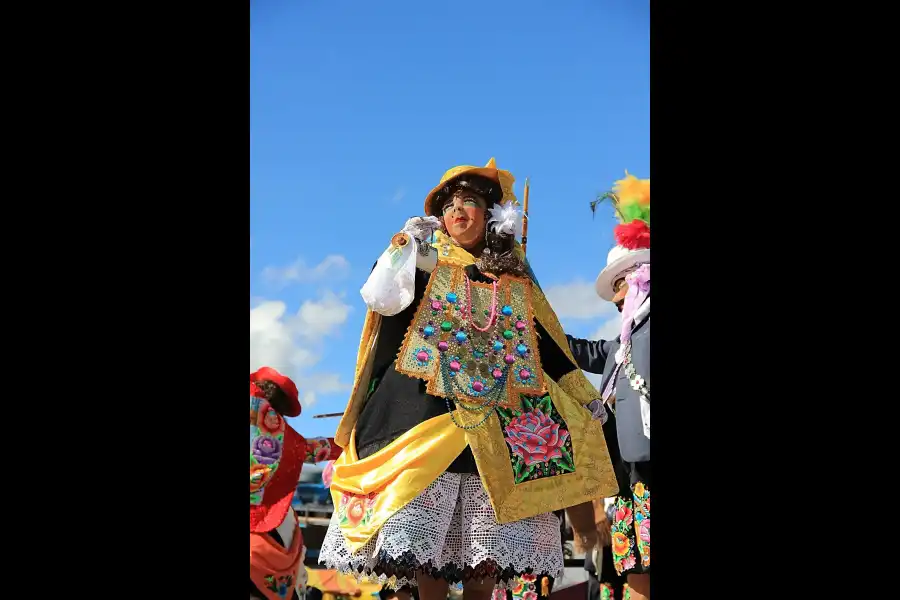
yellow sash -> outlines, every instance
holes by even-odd
[[[467,445],[465,432],[452,423],[449,413],[428,420],[418,425],[377,453],[360,460],[356,454],[355,431],[351,435],[349,443],[334,464],[331,492],[341,530],[353,552],[361,547],[380,529],[384,521],[409,502],[446,470]]]

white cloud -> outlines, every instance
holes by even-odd
[[[595,330],[591,339],[598,340],[611,340],[620,335],[622,324],[621,317],[616,310],[616,316],[606,321]]]
[[[591,326],[591,333],[587,335],[587,339],[594,340],[610,340],[615,338],[619,335],[621,326],[621,317],[615,305],[600,298],[596,293],[593,282],[588,282],[577,280],[571,283],[548,286],[544,291],[552,307],[561,321],[581,320],[586,322],[573,328],[586,332]],[[598,389],[602,382],[602,375],[584,372],[589,381]],[[592,323],[599,323],[594,329]]]
[[[345,322],[351,309],[350,305],[344,303],[341,297],[331,292],[326,292],[320,301],[305,301],[292,321],[292,326],[300,336],[310,339],[319,339],[334,332],[337,328]]]
[[[393,204],[398,204],[405,198],[406,192],[405,187],[400,187],[393,195],[390,201]]]
[[[595,291],[594,284],[577,280],[571,283],[549,286],[543,290],[552,307],[560,319],[594,319],[602,317],[611,317],[618,314],[615,305],[600,298]]]
[[[315,403],[317,399],[317,394],[333,394],[343,392],[348,392],[352,389],[352,385],[341,382],[339,375],[332,373],[317,373],[313,376],[307,375],[299,376],[296,382],[301,393],[301,403],[304,407],[308,407]]]
[[[338,373],[311,372],[321,358],[320,344],[324,338],[335,333],[346,320],[352,307],[343,303],[340,297],[330,292],[325,292],[321,299],[304,301],[295,315],[288,314],[286,304],[280,301],[262,300],[250,308],[250,372],[262,366],[270,366],[291,377],[297,385],[300,392],[302,404],[307,408],[316,401],[318,394],[330,394],[349,390],[351,386],[342,382]]]
[[[341,255],[328,255],[319,264],[309,268],[302,256],[293,263],[285,267],[277,267],[269,266],[264,269],[262,273],[263,278],[269,283],[278,286],[285,286],[291,283],[306,283],[327,280],[333,281],[346,276],[349,271],[349,262]]]

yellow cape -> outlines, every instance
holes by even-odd
[[[353,432],[368,389],[382,316],[369,310],[366,316],[359,347],[353,391],[335,436],[344,453],[335,463],[331,491],[341,529],[352,550],[358,549],[377,533],[384,521],[419,494],[444,471],[467,445],[471,447],[481,477],[499,523],[506,523],[616,494],[617,486],[601,426],[583,406],[600,396],[579,368],[575,368],[557,381],[543,374],[554,407],[566,422],[573,446],[575,472],[515,484],[509,453],[499,418],[495,411],[481,427],[465,431],[453,424],[448,414],[423,422],[380,451],[362,460],[357,457]],[[533,315],[575,366],[563,329],[540,288],[535,284],[532,289]],[[439,263],[461,267],[474,264],[475,258],[463,249],[450,243],[447,237],[438,231],[434,245],[439,251]],[[460,424],[474,424],[483,416],[456,409],[454,416]]]

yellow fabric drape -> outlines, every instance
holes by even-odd
[[[362,546],[378,531],[384,521],[405,505],[435,480],[467,445],[471,448],[483,482],[499,522],[505,523],[614,495],[617,487],[600,422],[593,419],[584,405],[601,396],[576,367],[556,382],[543,372],[546,388],[556,412],[566,423],[572,442],[575,471],[516,484],[511,469],[508,446],[495,411],[482,426],[465,431],[452,423],[449,414],[433,418],[417,426],[377,453],[360,461],[356,455],[354,429],[365,400],[382,316],[369,311],[366,317],[360,342],[353,392],[334,439],[346,450],[335,464],[331,490],[343,534],[353,551]],[[532,285],[532,314],[575,366],[562,327],[540,288]],[[476,262],[472,255],[437,231],[433,246],[439,251],[439,264],[465,267]],[[457,410],[453,413],[460,424],[476,424],[484,414]],[[515,249],[521,257],[521,247]]]
[[[380,528],[384,521],[409,502],[446,470],[457,456],[465,449],[467,443],[464,431],[453,424],[449,413],[421,423],[380,451],[361,460],[356,453],[355,432],[351,433],[349,444],[334,464],[331,492],[342,533],[353,551],[364,545]]]

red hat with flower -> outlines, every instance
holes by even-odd
[[[299,395],[298,390],[294,382],[288,377],[283,375],[273,368],[265,366],[250,374],[250,382],[265,381],[270,381],[278,386],[286,396],[290,402],[290,406],[289,410],[284,411],[284,416],[291,417],[295,417],[300,415],[302,410],[299,400]]]
[[[306,455],[306,441],[284,421],[284,417],[300,415],[300,408],[297,389],[293,381],[272,368],[264,367],[250,375],[250,531],[256,533],[268,532],[281,524],[289,510]],[[269,403],[263,391],[257,384],[263,381],[270,381],[276,384],[292,402],[289,414],[281,414]]]

